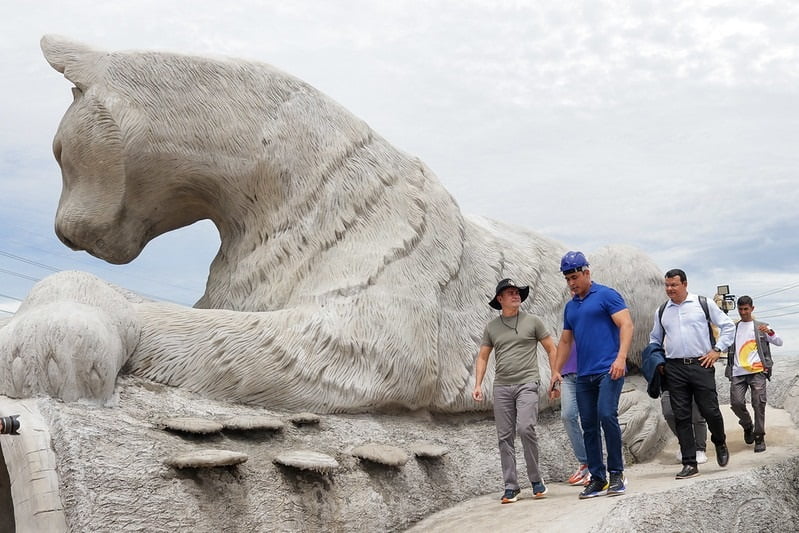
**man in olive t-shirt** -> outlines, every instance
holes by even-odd
[[[539,341],[548,353],[549,365],[553,364],[556,351],[553,339],[539,318],[520,311],[521,304],[529,294],[529,286],[518,286],[510,279],[502,279],[497,286],[494,298],[489,302],[489,306],[502,311],[499,316],[486,325],[475,367],[475,385],[472,397],[477,401],[483,401],[482,385],[491,351],[495,352],[494,411],[505,490],[501,499],[502,504],[516,502],[520,491],[516,472],[515,439],[517,428],[522,442],[528,477],[532,486],[534,498],[544,498],[547,491],[538,466],[538,445],[535,427],[538,417],[538,405],[540,374],[538,369],[537,346]]]

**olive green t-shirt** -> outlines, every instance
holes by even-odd
[[[500,316],[488,323],[484,331],[481,345],[493,347],[495,355],[495,372],[494,385],[514,385],[534,382],[540,379],[537,354],[537,345],[540,340],[550,336],[543,323],[538,317],[520,311],[518,317],[504,317]]]

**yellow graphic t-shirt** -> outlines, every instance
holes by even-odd
[[[736,342],[737,352],[733,364],[732,375],[737,376],[755,373],[762,372],[764,368],[757,346],[755,339],[754,320],[747,322],[739,322],[736,333]]]

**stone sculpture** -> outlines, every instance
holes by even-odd
[[[52,145],[64,178],[55,224],[58,237],[68,246],[116,264],[131,262],[155,236],[209,218],[219,230],[221,246],[211,265],[205,293],[193,308],[147,301],[84,273],[60,273],[41,282],[0,334],[0,393],[17,398],[45,394],[59,398],[109,400],[119,370],[218,399],[296,411],[345,412],[398,408],[455,412],[488,408],[471,400],[474,360],[483,326],[493,315],[487,304],[497,280],[507,276],[532,285],[525,309],[542,317],[557,335],[567,291],[557,266],[567,247],[529,230],[462,214],[456,202],[421,161],[394,148],[366,124],[309,85],[270,66],[253,62],[200,58],[160,52],[101,52],[62,37],[45,36],[40,43],[47,61],[73,84],[74,99],[59,127]],[[639,251],[621,245],[588,253],[596,279],[618,288],[627,299],[637,325],[632,363],[645,343],[652,311],[662,298],[660,270]],[[553,199],[529,197],[530,206]]]
[[[3,528],[13,519],[18,530],[47,531],[127,529],[212,531],[401,530],[434,511],[496,489],[495,427],[472,401],[473,363],[483,326],[493,313],[487,305],[498,278],[512,277],[533,287],[524,308],[539,315],[557,335],[567,291],[557,266],[567,247],[531,231],[463,214],[424,163],[395,149],[365,124],[307,84],[264,64],[150,52],[105,53],[60,37],[44,37],[41,46],[49,63],[74,84],[74,101],[64,117],[53,144],[65,181],[55,227],[63,243],[116,264],[132,261],[153,237],[208,217],[218,227],[222,245],[211,266],[206,292],[193,309],[147,300],[86,273],[64,271],[37,284],[12,320],[0,320],[0,409],[23,414],[25,431],[1,442],[10,482]],[[640,252],[624,245],[588,252],[595,279],[620,289],[629,304],[637,327],[630,363],[637,366],[656,307],[662,300],[662,272]],[[628,462],[654,458],[668,436],[657,402],[646,396],[641,376],[629,377],[619,407]],[[542,413],[541,461],[548,480],[564,480],[571,468],[563,454],[568,442],[556,414]],[[772,403],[797,415],[797,368],[786,360],[775,378]],[[641,514],[640,498],[686,502],[684,488],[623,501],[606,521],[652,522]],[[764,466],[759,476],[776,487],[797,462]],[[703,495],[731,485],[727,477],[696,484],[689,492]],[[703,501],[671,520],[683,524],[701,517]],[[796,497],[774,500],[774,509],[790,509]],[[411,411],[384,416],[379,411],[396,407]],[[541,199],[527,199],[532,210]]]

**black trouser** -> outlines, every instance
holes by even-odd
[[[690,359],[667,359],[667,364],[665,369],[672,410],[674,415],[678,439],[684,464],[696,465],[696,443],[693,429],[692,408],[694,400],[706,422],[711,435],[711,441],[717,446],[726,443],[726,438],[723,417],[720,410],[717,396],[714,367],[706,368],[700,365],[698,358]]]

